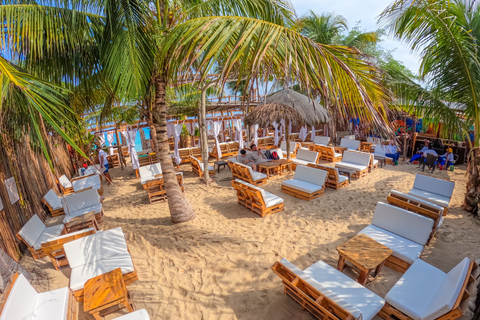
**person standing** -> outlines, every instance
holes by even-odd
[[[100,166],[106,169],[103,172],[107,181],[108,185],[111,185],[111,177],[109,173],[109,166],[107,156],[107,154],[103,149],[99,148],[97,149],[99,160]]]

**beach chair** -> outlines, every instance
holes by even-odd
[[[297,152],[295,159],[292,160],[292,167],[293,171],[298,166],[296,165],[305,166],[311,163],[315,164],[318,163],[319,159],[320,159],[320,155],[318,152],[310,151],[303,149],[299,149]]]
[[[334,147],[328,146],[319,146],[319,149],[321,153],[321,159],[327,161],[335,163],[342,161],[342,154],[340,153],[336,153]]]
[[[64,175],[62,175],[62,176],[58,178],[58,182],[61,188],[63,194],[66,195],[73,194],[74,192],[72,184],[68,178]]]
[[[48,193],[42,198],[42,202],[46,205],[50,212],[53,218],[54,217],[65,214],[64,213],[63,207],[62,203],[62,200],[56,193],[53,189],[50,189]]]
[[[113,168],[112,169],[120,166],[120,162],[118,152],[118,151],[115,147],[114,152],[115,154],[107,156],[107,160],[109,165],[109,168]]]
[[[74,192],[78,192],[85,189],[90,188],[97,190],[101,197],[103,194],[103,189],[101,179],[99,174],[90,174],[92,175],[87,175],[80,177],[72,179],[71,180],[72,185]]]
[[[423,171],[424,173],[426,165],[429,169],[430,170],[431,168],[431,173],[433,173],[435,169],[437,162],[438,156],[436,156],[432,154],[427,154],[427,157],[422,160],[424,160],[423,162],[422,173]]]
[[[469,299],[474,289],[475,283],[475,277],[477,270],[477,265],[466,258],[447,273],[446,273],[419,259],[414,262],[411,266],[387,294],[385,298],[386,303],[378,315],[384,319],[400,319],[404,320],[423,319],[428,320],[432,319],[451,320],[459,318],[464,315],[468,305]]]
[[[415,213],[382,202],[378,202],[370,225],[359,232],[368,236],[376,241],[393,250],[392,254],[386,261],[385,265],[398,272],[405,272],[421,255],[433,229],[434,221],[431,219]]]
[[[351,151],[345,151],[342,157],[342,161],[335,163],[335,167],[352,171],[353,171],[356,179],[366,176],[368,172],[371,160],[371,155],[369,154],[362,153]]]
[[[200,177],[203,177],[204,175],[204,165],[201,160],[195,157],[191,156],[190,157],[191,159],[192,171]],[[215,168],[209,165],[208,168],[208,173],[210,176],[215,175]]]
[[[327,179],[328,171],[320,170],[315,168],[303,166],[297,166],[295,172],[294,178],[290,180],[283,181],[281,187],[282,191],[297,198],[309,201],[318,197],[324,194],[325,188],[325,184]]]
[[[179,150],[178,148],[179,155],[181,160],[180,163],[185,163],[190,161],[191,149],[189,148],[180,148]],[[171,155],[173,163],[176,163],[176,160],[174,154]]]
[[[246,203],[246,207],[252,211],[258,214],[262,217],[279,212],[284,211],[284,200],[277,196],[258,187],[253,185],[237,179],[236,182],[240,184],[243,184],[247,199]]]
[[[93,211],[94,212],[96,221],[99,223],[103,221],[103,206],[101,202],[101,198],[97,191],[93,189],[84,189],[84,191],[64,197],[63,202],[63,206],[65,214],[63,221],[64,224],[70,222],[74,217],[78,217]]]
[[[266,184],[267,180],[267,175],[262,173],[253,171],[251,167],[240,163],[236,163],[229,161],[228,163],[231,169],[233,167],[232,171],[232,175],[234,178],[242,180],[249,183],[253,185],[261,185]]]
[[[141,183],[143,188],[145,189],[146,187],[146,183],[151,180],[153,180],[157,178],[162,175],[162,171],[160,163],[155,163],[150,165],[144,166],[139,168],[139,174]]]
[[[77,320],[77,307],[70,291],[67,287],[40,293],[36,291],[34,287],[29,282],[23,274],[15,273],[11,278],[4,292],[3,304],[0,308],[0,320]]]
[[[356,140],[347,138],[343,137],[345,138],[341,138],[340,147],[344,147],[348,149],[349,150],[359,150],[360,145],[361,141]]]
[[[84,285],[86,281],[97,276],[111,271],[120,268],[126,285],[138,280],[138,276],[128,249],[124,234],[120,226],[109,230],[96,233],[64,244],[64,249],[71,271],[69,287],[78,302],[83,302],[83,297]]]
[[[385,161],[386,164],[391,164],[393,161],[393,159],[389,157],[386,157],[387,150],[385,145],[377,144],[379,145],[376,145],[373,155],[374,153],[374,158]]]
[[[417,174],[415,178],[414,184],[412,189],[408,193],[413,196],[420,198],[440,206],[444,208],[443,215],[447,215],[448,211],[448,207],[452,196],[455,185],[455,182],[449,181],[443,179],[437,178],[422,174]]]
[[[431,241],[434,237],[437,231],[443,222],[443,216],[444,208],[442,207],[411,195],[400,192],[396,190],[391,190],[387,197],[387,202],[392,205],[411,211],[424,216],[433,220],[434,222],[431,234],[426,244],[429,245]]]
[[[309,164],[306,166],[326,171],[328,173],[327,178],[326,187],[329,187],[334,189],[338,189],[343,187],[348,186],[349,182],[348,177],[340,174],[337,168],[322,165],[318,164]]]
[[[191,148],[191,156],[196,157],[194,158],[200,159],[202,158],[202,154],[201,149],[200,147],[195,147]]]
[[[290,296],[302,306],[302,310],[307,310],[316,318],[322,320],[336,320],[340,319],[347,320],[372,320],[385,305],[385,300],[346,275],[322,261],[319,261],[302,271],[297,267],[283,257],[280,261],[275,263],[271,268],[275,274],[281,278],[284,286],[284,293]]]
[[[149,180],[146,184],[146,189],[150,204],[157,201],[165,201],[167,198],[167,194],[163,177],[161,177],[153,180]],[[183,173],[179,171],[176,175],[178,184],[181,188],[182,192],[184,192]]]
[[[292,159],[296,157],[297,149],[299,148],[299,144],[298,143],[294,141],[290,141],[290,156]],[[287,145],[285,140],[282,140],[280,148],[281,150],[284,158],[287,158]]]
[[[115,318],[115,320],[150,320],[150,318],[148,312],[144,309],[140,309],[122,316]]]

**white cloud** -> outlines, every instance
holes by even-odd
[[[354,27],[359,20],[361,28],[371,32],[378,29],[377,21],[380,14],[393,0],[365,0],[361,1],[355,0],[320,0],[316,1],[306,0],[291,0],[299,17],[311,10],[317,13],[330,12],[344,16],[347,20],[350,28]],[[394,58],[404,63],[413,72],[417,73],[420,63],[419,59],[409,50],[405,44],[395,40],[390,37],[385,37],[384,42],[380,45],[388,50],[395,50],[392,54]]]

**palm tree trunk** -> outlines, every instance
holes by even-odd
[[[480,196],[480,148],[476,147],[470,151],[468,158],[467,179],[466,192],[464,202],[462,208],[467,211],[471,212],[478,217],[478,211]]]
[[[159,72],[155,77],[155,104],[152,111],[154,124],[156,129],[157,147],[158,152],[157,155],[161,165],[167,196],[172,222],[177,223],[186,222],[195,218],[195,212],[182,192],[181,188],[178,184],[169,148],[167,133],[167,129],[166,116],[167,112],[166,107],[166,78]]]

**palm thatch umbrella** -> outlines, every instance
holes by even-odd
[[[257,124],[264,127],[270,123],[276,122],[279,123],[283,118],[286,124],[285,137],[287,148],[287,159],[290,159],[289,128],[290,124],[303,126],[306,125],[313,126],[320,123],[327,123],[330,119],[327,111],[323,106],[304,95],[289,89],[283,89],[266,98],[267,103],[254,109],[251,113],[246,116],[244,120],[245,124],[250,125]]]

